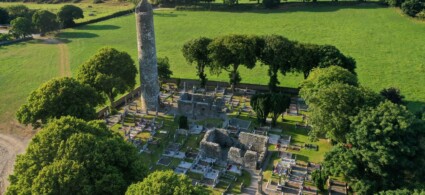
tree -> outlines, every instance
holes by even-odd
[[[8,24],[9,22],[9,15],[7,9],[0,7],[0,24]]]
[[[379,192],[379,195],[425,195],[425,190],[423,189],[416,189],[412,190],[404,189],[398,189],[396,190],[391,190],[383,191]]]
[[[168,57],[164,57],[166,58],[158,58],[157,61],[158,75],[160,82],[160,86],[162,86],[162,83],[164,79],[169,79],[173,73],[170,69],[170,66]]]
[[[357,76],[353,74],[347,70],[341,67],[335,66],[331,66],[326,68],[316,68],[309,74],[308,78],[301,83],[301,87],[300,94],[308,104],[311,98],[320,90],[329,86],[335,83],[342,83],[347,84],[353,86],[358,86],[358,81]]]
[[[392,102],[392,103],[399,104],[403,104],[403,102],[404,96],[402,95],[401,94],[399,89],[392,87],[388,87],[390,88],[386,88],[380,91],[380,94],[388,100]]]
[[[205,72],[205,68],[211,66],[211,59],[209,58],[210,52],[210,50],[208,50],[208,45],[213,41],[210,39],[205,37],[201,37],[201,38],[191,40],[187,42],[183,45],[182,52],[187,62],[191,64],[196,63],[197,74],[201,82],[201,87],[205,87],[207,80],[207,76]]]
[[[279,6],[280,0],[263,0],[262,2],[264,7],[269,9],[274,8]]]
[[[178,118],[178,120],[179,128],[184,129],[189,129],[189,126],[187,117],[183,115],[180,115]]]
[[[321,191],[325,191],[325,189],[324,187],[326,183],[328,175],[323,171],[319,170],[316,170],[311,173],[312,179],[316,187]]]
[[[9,178],[11,183],[6,194],[123,194],[131,183],[142,180],[146,175],[146,170],[142,164],[142,160],[138,153],[137,149],[129,143],[124,141],[121,136],[110,131],[104,122],[98,121],[92,121],[88,122],[68,116],[53,121],[47,125],[35,135],[30,143],[25,154],[19,155],[16,160],[14,172]]]
[[[148,175],[143,181],[132,185],[127,189],[126,195],[195,195],[208,194],[207,192],[203,192],[199,187],[193,185],[190,179],[185,175],[180,175],[176,174],[172,171],[156,171]]]
[[[256,113],[257,117],[257,119],[261,124],[265,124],[266,122],[267,117],[271,111],[272,110],[271,105],[270,94],[257,94],[253,95],[250,101],[250,103],[253,109]]]
[[[405,186],[421,185],[424,181],[423,175],[425,170],[421,164],[424,162],[424,148],[420,146],[424,136],[423,131],[423,123],[419,123],[411,113],[403,106],[398,105],[385,101],[375,107],[364,107],[357,115],[352,118],[351,131],[347,135],[347,144],[341,144],[333,148],[331,152],[325,155],[325,161],[323,165],[332,175],[337,175],[341,174],[351,182],[354,190],[360,194],[372,194],[383,190],[396,189]]]
[[[319,45],[311,44],[304,44],[296,42],[294,45],[294,56],[295,60],[292,69],[295,71],[303,73],[304,79],[307,79],[310,73],[314,68],[318,66],[320,60],[318,52],[317,52]]]
[[[33,11],[29,9],[29,8],[24,5],[15,5],[7,7],[7,9],[9,16],[9,20],[11,21],[19,17],[23,17],[29,19],[31,19]]]
[[[26,125],[31,124],[35,127],[40,127],[42,124],[46,124],[50,119],[58,118],[69,115],[86,120],[92,120],[96,118],[96,106],[103,102],[103,97],[98,94],[92,87],[80,83],[72,78],[65,77],[63,78],[58,78],[50,80],[43,84],[37,89],[31,93],[27,100],[27,103],[21,106],[17,113],[17,117],[18,121]]]
[[[243,35],[228,35],[215,38],[208,47],[210,51],[210,57],[213,63],[211,68],[213,73],[218,74],[223,70],[230,72],[229,76],[230,80],[229,82],[234,90],[235,86],[242,80],[239,74],[238,69],[240,65],[244,65],[246,68],[251,69],[255,67],[257,57],[256,56],[256,50],[257,52],[256,43],[256,38]]]
[[[323,45],[318,48],[317,47],[320,58],[320,61],[317,67],[324,68],[324,67],[328,67],[333,65],[335,66],[339,66],[346,69],[352,73],[355,74],[356,63],[354,59],[341,53],[335,46],[327,45]]]
[[[278,80],[278,71],[281,70],[281,73],[284,75],[291,70],[291,65],[293,58],[294,47],[292,42],[282,36],[276,35],[263,36],[264,44],[261,50],[259,60],[264,64],[269,65],[268,74],[270,78],[268,85],[271,92],[277,92],[277,85],[281,83]]]
[[[11,34],[16,38],[24,38],[32,34],[32,24],[30,20],[26,18],[22,17],[19,17],[11,21],[11,28],[9,32]]]
[[[97,54],[96,54],[86,62],[79,67],[77,75],[78,80],[85,84],[89,85],[96,89],[97,91],[106,95],[110,101],[111,109],[113,108],[114,99],[117,95],[133,89],[135,85],[135,78],[137,73],[137,69],[133,61],[128,53],[119,51],[113,48],[104,47],[100,49]]]
[[[272,125],[275,126],[277,121],[277,118],[288,108],[289,108],[291,100],[289,96],[283,94],[277,93],[274,93],[270,94],[270,105],[271,109],[270,112],[272,120]]]
[[[404,13],[412,17],[414,17],[420,12],[425,9],[425,1],[423,0],[407,0],[401,4],[401,8]]]
[[[60,8],[59,12],[57,13],[59,22],[60,22],[63,28],[66,28],[71,27],[75,25],[74,19],[77,19],[84,18],[83,11],[82,9],[76,6],[72,5],[64,5],[64,6]]]
[[[47,32],[54,31],[58,29],[59,29],[59,25],[57,21],[56,15],[46,10],[39,10],[35,12],[32,17],[32,21],[34,25],[35,30],[40,33],[41,36],[45,36],[43,35]]]
[[[350,131],[350,125],[351,123],[350,118],[357,115],[361,108],[371,106],[375,106],[382,101],[382,97],[374,92],[367,89],[340,83],[334,83],[327,87],[319,90],[312,96],[309,99],[307,103],[311,112],[309,114],[309,122],[313,128],[309,133],[311,139],[315,140],[320,136],[325,136],[336,142],[345,143],[346,141],[346,136]]]

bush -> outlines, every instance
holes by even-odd
[[[425,19],[425,9],[422,10],[422,11],[417,14],[416,15],[417,18],[421,19]]]
[[[269,9],[274,8],[278,6],[280,2],[280,0],[263,0],[263,5],[264,7]]]
[[[424,9],[424,2],[423,2],[420,0],[408,0],[403,3],[402,2],[401,8],[404,13],[412,17],[414,17],[420,12]]]
[[[181,116],[178,117],[178,120],[179,128],[183,129],[187,129],[189,128],[188,124],[188,120],[186,116],[181,115]]]
[[[384,0],[384,2],[390,6],[396,7],[400,7],[401,5],[404,1],[405,0]]]
[[[8,34],[0,34],[0,42],[13,40],[13,39],[12,35]]]

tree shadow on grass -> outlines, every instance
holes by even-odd
[[[88,38],[93,38],[98,37],[98,35],[93,33],[83,32],[60,32],[56,37],[60,39],[71,39]]]
[[[112,25],[98,25],[94,24],[92,25],[85,25],[74,29],[79,30],[114,30],[122,28],[120,26]]]
[[[406,105],[408,108],[412,113],[416,113],[418,110],[419,112],[422,107],[425,107],[425,102],[419,101],[405,101],[406,103]]]

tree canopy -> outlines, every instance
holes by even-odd
[[[36,31],[40,33],[42,37],[46,32],[54,31],[59,29],[59,22],[58,24],[56,15],[46,10],[38,10],[33,14],[32,19],[33,24]]]
[[[194,195],[209,194],[204,192],[198,187],[193,185],[190,179],[185,175],[178,175],[171,171],[156,171],[148,175],[142,182],[131,185],[127,190],[126,195]]]
[[[346,135],[347,144],[340,144],[332,149],[325,157],[324,167],[333,175],[337,175],[341,174],[351,181],[354,191],[361,194],[370,194],[389,189],[395,189],[405,186],[413,186],[424,182],[423,173],[424,173],[423,162],[424,147],[420,147],[421,140],[423,140],[423,123],[418,123],[415,118],[405,107],[386,101],[375,107],[365,107],[357,115],[352,118],[351,131]]]
[[[229,82],[232,86],[232,90],[241,80],[238,70],[239,66],[242,65],[249,69],[254,68],[256,63],[257,57],[257,43],[255,37],[244,35],[227,35],[215,38],[210,44],[208,48],[210,52],[209,58],[210,57],[213,63],[211,69],[215,74],[219,74],[223,70],[230,72],[229,76],[230,80]]]
[[[31,35],[33,28],[32,30],[32,25],[31,20],[28,19],[24,17],[20,17],[13,19],[11,22],[11,28],[9,32],[11,34],[16,38],[24,38],[30,35]]]
[[[77,19],[84,18],[83,11],[82,9],[76,6],[72,5],[64,5],[64,6],[60,8],[59,12],[57,14],[59,21],[64,29],[65,28],[66,28],[74,26],[75,24],[74,20]]]
[[[15,19],[19,17],[23,17],[29,19],[31,19],[33,12],[33,10],[30,10],[27,6],[23,5],[14,5],[7,7],[7,10],[9,15],[9,19],[10,21]]]
[[[265,65],[269,66],[268,70],[268,74],[270,78],[268,85],[271,92],[277,92],[277,87],[280,83],[278,80],[278,71],[281,70],[281,73],[284,75],[291,70],[294,52],[294,44],[286,38],[278,35],[269,35],[261,38],[265,42],[262,46],[260,54],[259,59]]]
[[[205,87],[207,80],[207,76],[205,72],[205,69],[210,66],[211,66],[211,59],[209,58],[210,50],[208,49],[208,45],[213,41],[210,39],[205,37],[201,37],[201,38],[191,40],[187,42],[183,45],[182,52],[187,62],[191,64],[196,63],[197,74],[201,82],[201,87]]]
[[[105,94],[109,99],[111,106],[113,106],[114,99],[117,95],[133,89],[136,83],[135,78],[137,73],[137,69],[134,62],[128,53],[119,51],[113,48],[104,47],[100,49],[97,54],[92,57],[86,62],[79,67],[77,75],[78,80],[93,87],[99,92]]]
[[[289,108],[291,101],[290,97],[287,95],[279,93],[271,93],[270,96],[270,113],[272,120],[272,125],[275,126],[277,122],[278,117],[285,112],[286,109]]]
[[[262,93],[263,94],[256,94],[251,97],[250,103],[252,107],[252,108],[256,113],[257,119],[261,124],[265,124],[268,116],[271,111],[271,107],[270,94],[266,94]]]
[[[11,183],[7,190],[7,194],[118,194],[123,194],[131,183],[142,180],[146,175],[146,170],[142,165],[138,152],[134,146],[124,141],[120,135],[112,133],[102,121],[92,121],[88,122],[68,116],[52,121],[36,134],[28,146],[26,153],[18,156],[15,165],[14,172],[9,178]]]
[[[353,86],[358,86],[358,81],[357,76],[345,69],[337,66],[332,66],[325,68],[316,68],[309,74],[308,78],[301,83],[300,95],[306,100],[307,104],[312,96],[313,97],[315,93],[317,93],[320,89],[325,88],[335,83],[342,83],[347,84]]]
[[[49,119],[60,118],[60,117],[69,115],[86,120],[91,120],[96,118],[96,106],[103,102],[103,97],[98,94],[92,87],[80,83],[73,78],[66,77],[62,78],[58,78],[48,81],[32,92],[28,98],[26,103],[20,107],[17,113],[17,120],[25,125],[32,124],[35,128],[47,123]]]
[[[0,7],[0,24],[5,24],[9,23],[9,15],[7,9]]]

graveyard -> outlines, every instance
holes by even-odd
[[[234,93],[228,88],[217,86],[208,86],[204,89],[200,89],[195,86],[188,86],[184,83],[179,87],[170,83],[163,86],[161,93],[161,109],[157,112],[142,113],[140,99],[136,96],[127,100],[116,114],[108,116],[105,120],[112,130],[120,134],[126,141],[135,145],[145,160],[145,166],[149,168],[149,173],[158,170],[172,170],[178,174],[184,174],[191,178],[193,184],[203,186],[213,194],[232,193],[240,194],[254,182],[251,177],[250,170],[262,176],[262,189],[266,194],[285,193],[299,193],[301,189],[306,193],[316,194],[316,188],[311,181],[310,173],[319,167],[325,152],[329,151],[332,145],[322,138],[317,142],[309,142],[307,133],[309,128],[305,123],[305,112],[306,106],[296,97],[292,98],[293,102],[285,115],[279,118],[277,126],[260,126],[250,105],[250,97],[257,91],[246,89],[236,89]],[[179,119],[181,115],[187,117],[187,128],[179,127]]]

